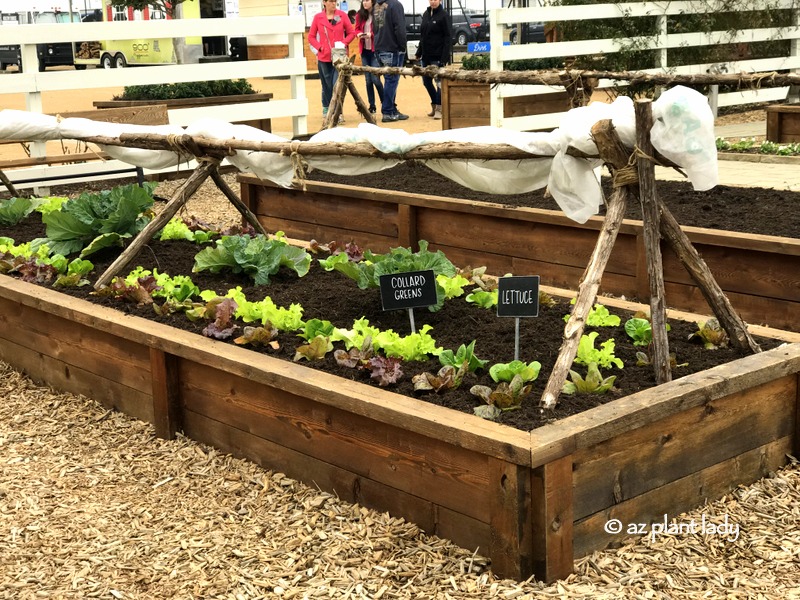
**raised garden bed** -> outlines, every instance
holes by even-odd
[[[603,222],[598,216],[581,225],[571,221],[561,211],[507,206],[502,204],[345,185],[307,181],[306,191],[280,188],[251,176],[241,175],[242,195],[267,229],[285,231],[291,238],[354,241],[380,252],[397,245],[412,246],[420,239],[428,240],[432,249],[442,249],[456,264],[486,265],[492,273],[538,274],[546,284],[576,290]],[[690,227],[683,228],[744,320],[799,332],[800,239]],[[645,300],[649,297],[641,222],[627,219],[622,226],[602,282],[601,293]],[[670,307],[704,314],[710,312],[705,300],[677,258],[670,252],[663,253],[667,303]]]
[[[153,101],[143,100],[118,100],[94,101],[93,106],[98,109],[145,106],[155,103],[162,105],[166,105],[168,110],[223,105],[234,105],[244,103],[271,101],[273,93],[256,93],[227,96],[218,96],[198,98],[184,98]],[[271,118],[240,121],[233,120],[229,122],[251,126],[271,133]]]
[[[442,83],[442,129],[450,129],[490,125],[490,84],[444,79]],[[570,97],[565,91],[555,91],[547,93],[507,98],[503,100],[505,117],[513,117],[565,112],[570,108]]]
[[[624,536],[606,533],[603,525],[611,518],[626,524],[660,521],[767,474],[784,463],[786,453],[797,452],[800,344],[786,345],[622,398],[532,431],[525,432],[188,333],[5,276],[0,276],[0,359],[57,388],[90,396],[107,405],[154,424],[158,435],[169,436],[179,429],[191,437],[338,494],[342,498],[410,519],[425,529],[489,556],[496,574],[521,579],[531,574],[548,581],[570,574],[573,560]]]
[[[767,125],[766,130],[766,140],[779,143],[793,143],[800,142],[800,105],[773,105],[766,108]]]

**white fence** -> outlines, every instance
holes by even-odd
[[[706,0],[662,2],[633,2],[629,3],[497,9],[490,12],[490,69],[502,70],[504,62],[512,60],[557,57],[569,57],[612,53],[633,43],[645,43],[648,49],[659,50],[660,66],[647,72],[669,72],[679,74],[705,73],[717,68],[729,73],[800,69],[800,27],[748,29],[734,32],[724,31],[705,33],[671,33],[667,30],[668,16],[686,14],[701,14],[715,10],[715,2]],[[608,39],[515,45],[503,45],[494,41],[502,40],[504,27],[529,22],[558,22],[627,17],[640,18],[658,17],[659,31],[658,35],[620,40]],[[719,63],[671,66],[669,62],[669,50],[679,47],[766,41],[776,39],[791,40],[791,53],[789,57],[732,61],[723,65]],[[499,85],[491,89],[491,125],[522,131],[557,127],[562,114],[556,114],[503,118],[503,98],[564,89],[539,86]],[[786,87],[719,94],[716,102],[718,107],[785,99],[788,91]],[[776,0],[770,4],[783,9],[796,8],[794,0]],[[609,87],[611,82],[601,81],[600,87]]]
[[[178,19],[174,20],[33,25],[2,27],[2,44],[21,45],[23,72],[0,75],[0,103],[3,94],[24,93],[26,100],[26,110],[42,113],[42,92],[167,83],[263,77],[289,77],[291,98],[275,99],[265,102],[244,103],[225,107],[204,107],[169,110],[170,124],[186,125],[200,118],[206,117],[228,120],[231,110],[235,110],[236,121],[292,117],[294,135],[306,134],[309,108],[305,85],[306,63],[303,52],[304,23],[301,17],[270,17],[226,19]],[[36,43],[193,37],[202,36],[248,37],[248,44],[286,44],[289,50],[289,58],[197,64],[164,65],[115,69],[65,70],[38,72]],[[44,166],[12,170],[8,174],[11,181],[102,171],[111,172],[127,166],[117,161],[107,161],[101,164],[84,164]],[[30,144],[32,156],[45,156],[45,143]]]

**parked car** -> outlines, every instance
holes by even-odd
[[[74,65],[73,43],[67,42],[37,44],[38,71],[43,71],[50,66],[70,66]],[[23,22],[32,22],[37,24],[52,23],[86,22],[102,20],[102,16],[99,10],[70,13],[64,12],[44,11],[30,15],[30,21],[27,16]],[[20,72],[22,71],[21,50],[18,45],[0,45],[0,70],[5,70],[8,66],[17,65]],[[76,70],[85,69],[86,65],[75,65]]]
[[[523,23],[519,24],[510,25],[509,40],[511,44],[545,43],[544,23]]]

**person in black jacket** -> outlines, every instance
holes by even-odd
[[[422,66],[434,66],[441,67],[449,63],[451,50],[450,46],[452,37],[450,20],[448,14],[441,5],[441,0],[429,0],[429,8],[422,14],[420,43],[416,51],[416,56]],[[425,76],[422,81],[431,99],[431,112],[426,115],[438,120],[442,118],[441,107],[441,90],[438,79],[434,82],[433,78]]]
[[[373,23],[375,54],[381,67],[403,67],[405,62],[407,39],[405,24],[404,9],[399,0],[376,0],[373,10]],[[396,98],[400,75],[386,74],[384,78],[384,91],[382,103],[382,122],[393,122],[409,119],[408,115],[399,112],[396,103]]]

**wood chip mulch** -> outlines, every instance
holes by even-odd
[[[341,501],[334,496],[182,437],[172,441],[156,440],[151,426],[103,407],[88,398],[53,391],[0,364],[0,598],[19,600],[46,598],[107,598],[111,599],[214,598],[237,600],[263,598],[454,598],[647,598],[670,599],[703,598],[800,598],[800,469],[795,461],[777,473],[679,519],[727,518],[741,528],[736,542],[719,536],[695,534],[633,538],[621,548],[597,553],[576,562],[576,574],[553,585],[496,579],[479,555],[423,533],[412,523]]]

